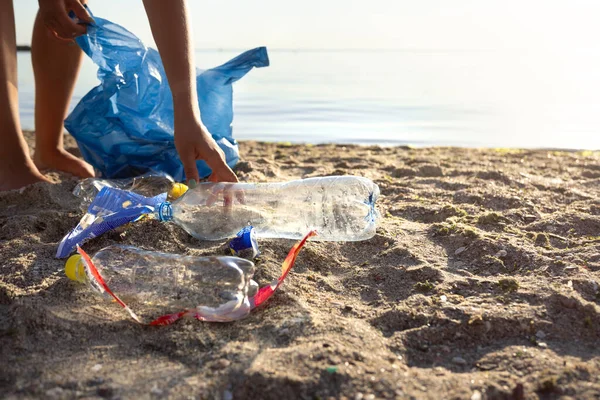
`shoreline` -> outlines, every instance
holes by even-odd
[[[284,146],[301,146],[314,147],[330,146],[351,147],[349,146],[380,148],[398,148],[407,150],[428,149],[459,150],[496,151],[500,153],[508,153],[527,152],[531,151],[538,152],[555,152],[578,153],[585,157],[596,155],[600,153],[600,149],[571,148],[549,147],[512,147],[494,146],[448,145],[438,145],[422,144],[424,145],[401,143],[391,143],[387,144],[375,143],[341,142],[323,142],[319,143],[288,141],[245,139],[239,139],[235,138],[238,143],[260,143]],[[72,136],[65,132],[64,134],[65,146],[76,150],[77,145]],[[30,147],[34,145],[35,142],[33,138],[35,132],[26,128],[23,132]],[[75,154],[79,156],[79,151],[75,150]]]
[[[491,146],[487,147],[483,146],[467,145],[437,145],[423,144],[423,145],[404,143],[404,142],[386,144],[381,142],[375,143],[345,142],[323,142],[317,143],[286,141],[271,141],[248,139],[235,140],[241,143],[247,142],[273,144],[284,146],[296,145],[313,146],[340,146],[344,147],[349,146],[391,148],[414,149],[439,149],[450,150],[454,149],[477,150],[483,151],[488,150],[503,152],[547,151],[552,152],[583,153],[586,155],[593,153],[600,153],[600,149],[569,148],[551,147],[515,147]]]

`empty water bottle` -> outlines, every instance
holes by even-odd
[[[152,172],[132,178],[116,179],[88,178],[80,181],[74,189],[73,194],[82,200],[81,208],[84,212],[103,187],[111,187],[126,190],[148,197],[153,197],[162,193],[168,192],[177,185],[170,175],[160,172]]]
[[[245,226],[252,225],[258,238],[301,238],[306,231],[315,230],[319,233],[317,240],[328,241],[356,241],[368,239],[375,235],[377,222],[380,216],[375,207],[375,203],[379,195],[379,187],[367,178],[352,176],[331,176],[292,181],[283,183],[203,183],[188,191],[180,198],[172,202],[166,202],[158,206],[157,218],[164,221],[174,221],[194,237],[206,240],[217,240],[232,237]]]
[[[292,247],[282,264],[281,275],[267,285],[260,288],[252,278],[256,268],[251,261],[235,257],[203,257],[183,256],[144,250],[129,246],[111,246],[99,251],[92,259],[78,246],[78,255],[71,256],[65,266],[65,273],[72,280],[88,284],[93,290],[104,297],[115,301],[129,312],[130,316],[141,324],[151,320],[150,325],[168,325],[183,317],[192,317],[203,321],[226,322],[243,318],[253,309],[267,301],[281,285],[292,268],[299,253],[309,238],[317,234],[312,230]]]
[[[110,246],[99,251],[88,263],[84,252],[70,257],[65,266],[65,273],[70,279],[88,284],[96,292],[107,298],[118,302],[139,322],[153,320],[160,316],[191,309],[196,318],[208,321],[229,321],[241,318],[247,315],[252,307],[250,300],[257,294],[258,286],[252,278],[256,268],[251,261],[236,257],[202,257],[184,256],[144,250],[129,246]]]

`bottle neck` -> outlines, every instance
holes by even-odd
[[[159,221],[164,222],[172,221],[173,217],[172,207],[170,202],[166,201],[158,205],[157,208],[156,213],[158,217]]]

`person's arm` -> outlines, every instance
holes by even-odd
[[[211,181],[238,182],[237,177],[227,165],[223,153],[201,121],[196,88],[196,78],[192,38],[186,0],[144,0],[144,4],[155,40],[162,59],[173,96],[175,115],[175,144],[183,165],[187,181],[192,180],[196,182],[200,179],[195,161],[200,159],[204,160],[212,170]]]

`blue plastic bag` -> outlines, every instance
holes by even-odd
[[[82,98],[65,122],[66,129],[76,139],[84,159],[94,167],[102,178],[122,178],[139,175],[150,170],[169,174],[177,181],[183,181],[185,177],[182,164],[174,145],[174,129],[172,96],[160,57],[156,50],[148,48],[134,35],[119,25],[98,17],[94,17],[96,23],[87,27],[88,34],[75,39],[79,45],[98,67],[98,77],[101,83]],[[197,70],[197,89],[202,121],[225,154],[228,165],[232,167],[237,163],[239,156],[237,143],[233,137],[231,125],[233,117],[231,84],[242,77],[254,67],[269,66],[266,48],[261,47],[245,52],[221,66],[204,71]],[[198,161],[197,165],[201,178],[210,175],[211,171],[204,161]]]

